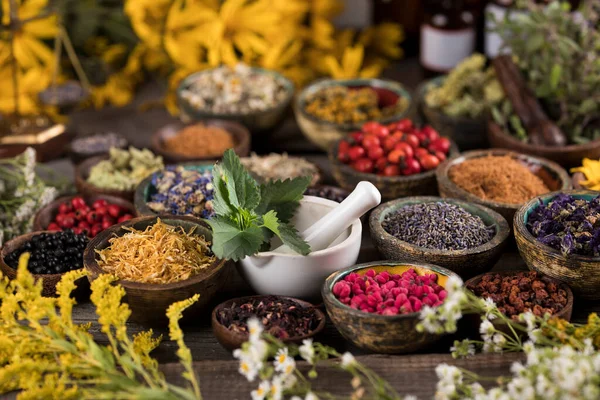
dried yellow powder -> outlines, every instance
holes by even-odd
[[[142,231],[131,228],[124,228],[130,231],[122,236],[111,238],[108,247],[102,250],[96,250],[100,258],[97,263],[106,272],[116,275],[119,279],[141,283],[160,284],[172,283],[188,279],[211,265],[216,260],[210,249],[210,244],[203,236],[194,235],[194,229],[186,233],[182,227],[175,227],[165,224],[159,218],[156,223]]]

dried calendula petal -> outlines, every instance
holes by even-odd
[[[168,225],[159,220],[153,225],[149,226],[143,231],[132,228],[125,228],[130,232],[118,237],[114,237],[109,240],[109,247],[101,250],[96,250],[99,256],[98,264],[106,273],[111,273],[124,280],[144,283],[159,284],[171,283],[186,280],[208,267],[216,260],[210,249],[210,243],[203,237],[194,234],[194,229],[187,232],[182,228]]]

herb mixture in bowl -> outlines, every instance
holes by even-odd
[[[193,82],[181,91],[181,97],[195,109],[216,114],[247,114],[267,110],[275,107],[287,99],[289,95],[285,80],[277,75],[242,64],[238,64],[234,67],[223,66],[195,74]]]
[[[266,156],[259,156],[253,153],[250,157],[241,158],[242,165],[253,175],[264,181],[283,180],[308,176],[312,177],[310,184],[314,186],[320,179],[319,171],[316,165],[302,158],[289,156],[285,153],[282,154],[272,153]]]
[[[538,241],[559,251],[564,255],[579,255],[593,257],[600,257],[600,195],[589,200],[562,193],[554,197],[546,205],[541,202],[527,217],[526,226],[529,231]]]
[[[382,227],[386,232],[400,240],[410,243],[416,246],[431,249],[448,251],[469,249],[483,245],[492,239],[496,232],[493,226],[488,227],[481,218],[456,205],[444,202],[432,202],[409,205],[405,206],[387,215],[382,223]]]
[[[207,158],[212,157],[216,158],[221,157],[228,148],[233,148],[236,144],[234,140],[233,135],[223,128],[216,126],[205,125],[202,123],[187,126],[182,129],[176,134],[164,140],[163,145],[167,151],[190,157],[203,157]]]
[[[112,237],[109,241],[109,246],[101,250],[96,250],[98,257],[98,265],[104,272],[114,274],[120,279],[128,281],[152,284],[167,284],[187,280],[210,266],[216,260],[210,249],[211,243],[203,237],[194,234],[193,229],[187,232],[181,227],[176,227],[163,223],[159,218],[156,223],[149,226],[143,231],[130,227],[124,227],[128,232],[121,236]]]
[[[151,183],[158,192],[151,195],[151,199],[147,204],[150,209],[159,214],[164,213],[176,215],[188,215],[201,218],[211,218],[214,214],[213,203],[214,193],[212,181],[212,173],[209,171],[201,172],[191,169],[186,169],[182,166],[169,166],[163,171],[158,172],[153,175]]]

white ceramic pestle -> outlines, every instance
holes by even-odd
[[[299,234],[310,246],[312,252],[325,249],[352,224],[369,210],[381,203],[381,195],[378,189],[371,183],[367,181],[360,181],[351,194],[335,208],[304,231]],[[294,254],[296,253],[285,244],[271,251],[273,252],[287,254]]]

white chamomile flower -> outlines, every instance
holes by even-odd
[[[282,383],[282,388],[285,390],[291,389],[296,384],[298,380],[296,376],[291,374],[286,376],[281,375],[283,376]]]
[[[356,361],[353,355],[349,352],[345,352],[342,356],[341,361],[341,366],[343,369],[347,369],[353,366],[356,362]]]
[[[495,333],[497,334],[494,334],[492,340],[494,344],[494,351],[496,352],[500,352],[505,344],[506,344],[506,339],[504,335],[499,333]]]
[[[459,291],[462,289],[463,283],[461,279],[455,276],[450,276],[447,280],[445,285],[444,286],[449,295]]]
[[[240,375],[241,374],[246,377],[249,382],[252,382],[257,377],[259,370],[258,365],[254,363],[249,360],[241,358],[239,368]]]
[[[252,360],[256,362],[260,362],[264,361],[267,356],[268,350],[268,344],[262,338],[257,340],[248,342],[249,344],[248,352]]]
[[[263,380],[257,389],[251,392],[252,400],[264,400],[268,393],[270,389],[270,382],[266,380]]]
[[[526,323],[527,331],[530,332],[536,327],[536,316],[530,311],[524,313],[519,315],[519,320]]]
[[[314,360],[315,350],[313,344],[313,340],[311,339],[307,339],[303,340],[302,344],[299,348],[299,353],[302,358],[306,361],[311,364],[313,364]]]
[[[247,323],[249,335],[249,340],[250,342],[254,342],[260,339],[260,337],[263,331],[263,327],[261,323],[260,323],[258,319],[253,317],[253,318],[248,319]]]
[[[270,399],[275,400],[281,400],[282,398],[283,387],[281,378],[277,375],[272,381],[270,385],[270,392],[269,390]]]
[[[288,357],[288,358],[284,363],[280,365],[280,369],[278,371],[282,373],[282,375],[286,376],[290,376],[294,372],[296,368],[296,364],[294,359],[290,357]]]
[[[495,329],[493,325],[488,319],[484,319],[480,325],[479,331],[481,333],[479,334],[491,336],[495,333]]]
[[[490,298],[486,298],[482,303],[483,308],[486,314],[487,315],[485,315],[488,320],[492,320],[496,318],[496,315],[492,313],[497,309],[497,307],[494,301]]]
[[[274,362],[275,370],[279,372],[282,372],[285,368],[291,358],[290,357],[287,348],[282,348],[277,351]]]

